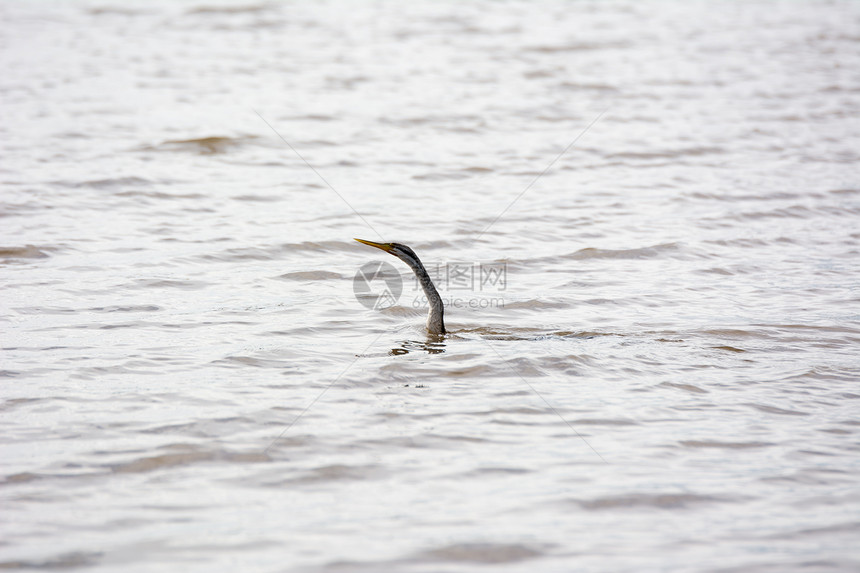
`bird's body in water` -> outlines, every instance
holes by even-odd
[[[354,239],[359,242],[380,249],[393,255],[406,263],[413,270],[420,283],[429,303],[429,310],[427,322],[427,329],[430,334],[441,335],[446,333],[444,322],[444,306],[441,297],[433,284],[429,275],[418,257],[410,247],[397,243],[377,243],[359,239]]]

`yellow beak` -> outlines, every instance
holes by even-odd
[[[370,241],[355,238],[356,241],[391,253],[392,246],[388,243],[378,243]]]

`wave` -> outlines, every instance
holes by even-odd
[[[45,247],[28,244],[22,247],[0,247],[0,263],[5,263],[13,261],[16,259],[38,259],[47,258],[50,256],[46,251],[51,250],[51,247]]]
[[[315,270],[313,271],[302,271],[286,273],[277,277],[278,279],[289,280],[312,281],[335,279],[341,279],[346,278],[342,275],[334,272],[319,270]]]
[[[720,503],[741,501],[736,499],[720,496],[683,493],[667,493],[663,494],[629,494],[614,496],[598,497],[590,499],[572,500],[573,503],[586,510],[595,511],[601,510],[624,509],[639,507],[662,509],[680,509],[695,505],[699,505],[707,503]]]
[[[680,251],[680,247],[679,243],[665,243],[647,247],[628,249],[614,249],[584,248],[558,258],[573,260],[602,259],[643,259],[656,258],[662,256],[667,253],[672,253]]]
[[[235,137],[219,136],[210,136],[208,137],[196,138],[180,140],[168,140],[154,146],[143,147],[142,150],[149,151],[163,151],[193,153],[201,155],[212,155],[225,153],[234,149],[245,145],[252,141],[257,140],[259,136],[239,136]]]
[[[85,188],[106,189],[120,187],[141,187],[150,186],[156,183],[156,182],[144,177],[132,176],[125,176],[120,177],[90,180],[75,182],[56,181],[50,182],[54,185],[73,188]]]

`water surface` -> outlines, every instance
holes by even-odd
[[[0,566],[7,569],[246,571],[854,571],[860,566],[856,543],[860,531],[859,248],[860,5],[851,2],[671,3],[601,2],[345,3],[108,2],[4,3],[0,31],[4,119],[0,134],[0,319],[2,323],[2,502]],[[426,335],[421,294],[404,264],[351,238],[406,242],[423,258],[447,304],[445,338]],[[384,259],[402,273],[402,294],[392,307],[369,310],[353,293],[356,271]]]

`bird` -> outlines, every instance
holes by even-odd
[[[382,250],[398,258],[404,262],[413,270],[421,285],[429,304],[428,316],[426,326],[429,333],[433,335],[443,335],[447,333],[444,324],[444,304],[429,275],[418,257],[410,247],[399,243],[380,243],[354,238],[359,242]]]

